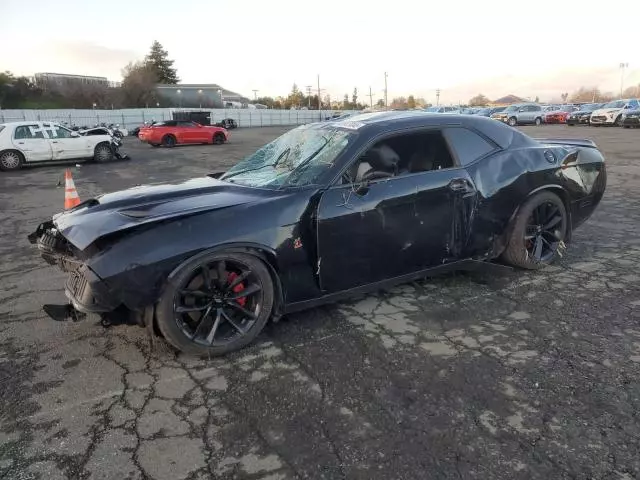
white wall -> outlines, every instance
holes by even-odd
[[[129,129],[139,126],[146,121],[157,121],[168,120],[172,118],[171,111],[180,109],[162,108],[154,108],[152,109],[93,110],[63,109],[39,110],[0,110],[0,123],[16,121],[31,120],[66,122],[71,125],[86,126],[91,127],[99,123],[113,123]],[[244,109],[201,109],[211,112],[211,122],[215,123],[225,118],[234,118],[240,127],[255,127],[281,125],[298,125],[318,121],[334,113],[333,111],[295,110]]]

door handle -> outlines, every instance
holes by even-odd
[[[449,189],[455,192],[465,193],[469,193],[475,191],[475,189],[471,183],[471,182],[464,178],[455,178],[450,181],[448,185]]]

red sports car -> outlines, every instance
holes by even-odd
[[[554,124],[555,123],[566,123],[568,118],[573,110],[569,108],[565,110],[559,110],[551,111],[545,114],[544,119],[544,123]]]
[[[138,136],[140,140],[156,147],[161,145],[167,147],[172,147],[178,144],[220,144],[225,143],[228,139],[229,135],[226,129],[215,126],[206,126],[190,121],[185,121],[172,120],[157,123],[140,129]]]

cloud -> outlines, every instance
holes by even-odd
[[[50,72],[100,76],[104,76],[112,80],[119,80],[121,76],[121,71],[127,63],[138,60],[143,58],[144,54],[135,50],[111,48],[90,42],[51,41],[43,48],[41,42],[24,42],[18,50],[10,49],[6,52],[10,55],[5,67],[17,74],[23,74],[30,75],[37,72]]]

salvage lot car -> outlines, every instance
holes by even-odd
[[[593,111],[590,117],[590,126],[611,125],[622,126],[623,115],[626,111],[640,108],[640,101],[637,99],[623,99],[612,101]]]
[[[155,147],[161,146],[172,147],[179,144],[224,144],[228,139],[228,133],[226,129],[218,126],[202,125],[191,121],[175,120],[171,120],[157,123],[140,128],[138,135],[139,139]]]
[[[627,111],[623,114],[623,119],[622,124],[624,128],[636,128],[640,127],[640,109],[631,110]]]
[[[567,125],[571,126],[578,125],[590,125],[590,120],[591,114],[596,110],[602,108],[603,103],[594,103],[590,104],[586,104],[582,105],[576,110],[570,113],[569,117],[566,120]]]
[[[51,161],[77,160],[91,158],[99,162],[111,160],[115,155],[111,146],[112,137],[108,134],[88,135],[82,135],[56,123],[31,121],[0,124],[0,170],[12,170],[21,168],[23,165]]]
[[[536,140],[515,129],[480,116],[426,115],[421,112],[389,112],[358,115],[347,120],[304,125],[277,138],[225,172],[179,183],[137,187],[88,200],[42,224],[29,237],[49,263],[57,263],[70,274],[64,291],[77,310],[94,313],[129,312],[142,324],[154,325],[176,349],[199,354],[221,355],[252,342],[269,318],[438,272],[470,268],[499,257],[511,265],[529,269],[542,268],[561,254],[573,231],[591,215],[602,198],[606,184],[605,160],[593,142],[586,140]]]

